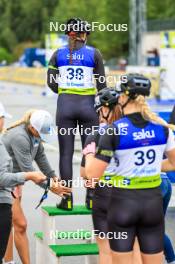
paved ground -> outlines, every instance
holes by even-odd
[[[32,108],[40,108],[45,109],[49,111],[55,116],[56,97],[46,97],[41,95],[43,89],[40,87],[21,85],[13,83],[0,82],[0,101],[2,101],[10,113],[13,114],[13,120],[20,118],[27,109]],[[28,220],[28,231],[30,242],[30,248],[31,252],[32,264],[36,264],[34,258],[35,260],[35,245],[33,236],[34,232],[40,230],[41,222],[40,209],[36,210],[34,209],[36,205],[39,200],[42,193],[43,193],[42,189],[28,182],[24,188],[23,202],[23,206],[26,216]],[[90,215],[85,217],[64,217],[62,221],[58,223],[59,229],[68,230],[74,230],[82,228],[88,229],[93,227]],[[167,230],[170,235],[175,243],[175,233],[174,229],[175,225],[175,211],[168,212],[167,223]],[[58,172],[58,155],[57,151],[47,147],[46,149],[48,157],[54,169]],[[75,203],[78,204],[84,203],[85,192],[83,188],[78,189],[74,190],[74,195]],[[70,257],[63,259],[62,264],[84,264],[84,257],[74,258]],[[74,178],[79,177],[79,164],[81,156],[79,152],[77,151],[74,158]],[[49,195],[48,200],[44,203],[50,205],[55,203],[59,200],[53,195]],[[163,109],[159,107],[159,110],[169,110],[173,107],[165,105]],[[76,142],[76,149],[80,148],[78,139]],[[175,206],[175,197],[173,194],[172,201]],[[20,264],[18,257],[16,256],[17,263]],[[57,148],[57,143],[55,143],[53,147]],[[154,109],[157,109],[157,106],[154,106]],[[42,264],[48,264],[47,262]]]

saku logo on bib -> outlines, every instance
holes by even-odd
[[[72,55],[72,59],[75,60],[84,60],[84,54],[79,54],[75,53],[73,54]],[[70,54],[67,54],[66,58],[69,60],[70,58]]]
[[[138,132],[135,132],[131,135],[133,135],[133,139],[135,140],[148,139],[155,138],[155,132],[154,130],[146,131],[143,129],[142,130]]]

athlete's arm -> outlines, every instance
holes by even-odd
[[[105,170],[108,165],[108,163],[104,161],[100,160],[96,158],[95,157],[93,154],[88,154],[86,158],[86,167],[85,165],[86,178],[90,180],[91,179],[96,179],[100,178],[103,174]]]
[[[174,124],[175,124],[175,106],[174,106],[170,116],[170,120],[169,123]]]
[[[96,146],[98,144],[99,136],[98,132],[95,133],[87,136],[87,137],[85,141],[84,148],[85,148],[90,144],[93,142],[95,142]],[[84,169],[85,165],[85,155],[83,155],[81,163],[81,167],[83,167]],[[85,175],[85,172],[83,172],[83,175]]]
[[[95,61],[94,76],[96,80],[97,89],[98,91],[106,87],[105,71],[104,68],[103,59],[101,54],[99,50],[97,49],[95,49],[94,59]]]
[[[50,88],[54,93],[58,93],[58,84],[57,79],[58,81],[59,71],[57,65],[57,59],[56,61],[57,55],[57,51],[55,51],[52,56],[50,60],[48,65],[47,78],[47,83]]]
[[[85,155],[83,155],[81,166],[81,168],[80,173],[82,178],[86,179],[85,183],[85,187],[88,188],[88,187],[91,188],[95,188],[96,184],[98,181],[98,180],[97,178],[95,182],[95,179],[91,180],[87,180],[87,178],[85,168],[85,162],[89,162],[90,162],[90,157],[91,156],[87,157],[86,161],[85,160]],[[88,147],[93,144],[95,144],[95,148],[98,144],[98,140],[99,142],[100,135],[98,131],[95,131],[92,135],[88,135],[88,137],[86,139],[84,146],[84,151]],[[93,152],[95,151],[93,147]]]
[[[106,129],[106,130],[105,134],[100,136],[99,142],[98,144],[97,151],[95,155],[91,154],[87,155],[86,158],[86,166],[85,166],[87,178],[89,179],[96,178],[94,179],[100,178],[103,174],[111,159],[115,150],[116,146],[117,139],[115,138],[117,137],[114,132],[114,127],[110,126]],[[110,135],[109,132],[109,127],[110,129]]]
[[[164,172],[169,171],[175,170],[175,140],[174,135],[172,131],[172,130],[169,129],[169,132],[166,146],[165,151],[166,157],[167,155],[168,160],[163,161],[162,164],[162,169]]]
[[[164,172],[175,171],[175,165],[172,165],[168,159],[166,159],[162,161],[161,171]]]

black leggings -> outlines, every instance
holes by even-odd
[[[1,264],[6,251],[7,246],[10,233],[12,224],[12,216],[11,205],[9,204],[0,204],[0,264]]]
[[[126,236],[124,239],[111,239],[110,242],[111,250],[119,252],[128,252],[133,250],[134,241],[137,235],[141,251],[146,254],[154,254],[163,251],[164,245],[163,243],[164,239],[164,224],[163,203],[160,188],[147,189],[137,190],[131,190],[125,189],[113,188],[109,207],[108,218],[108,223],[109,231],[113,233],[121,234],[121,237],[125,232]]]
[[[94,95],[85,95],[65,94],[61,94],[58,98],[57,112],[56,123],[58,127],[58,136],[60,155],[59,167],[61,179],[67,181],[72,179],[72,162],[74,150],[75,129],[77,128],[77,125],[79,125],[79,132],[80,130],[82,148],[83,148],[87,135],[91,133],[93,126],[98,126],[99,120],[94,108]]]

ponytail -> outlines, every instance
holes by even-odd
[[[76,40],[77,42],[76,35],[72,35],[74,36],[70,36],[70,41],[69,45],[70,53],[70,57],[69,62],[71,66],[73,63],[73,50],[75,49],[76,45]]]
[[[171,130],[175,131],[175,125],[171,124],[169,124],[163,119],[156,114],[157,113],[152,112],[148,104],[146,103],[145,98],[144,96],[140,95],[134,100],[137,103],[140,109],[142,117],[147,120],[161,125],[168,128],[173,129]]]
[[[71,66],[73,63],[73,52],[76,47],[76,43],[77,41],[85,43],[86,41],[86,37],[85,39],[81,38],[80,34],[82,33],[71,32],[68,34],[69,38],[69,43],[70,57],[69,62]],[[84,34],[86,34],[85,32]]]
[[[23,124],[26,125],[30,124],[30,120],[31,116],[36,110],[37,109],[31,109],[27,111],[22,118],[13,123],[7,128],[2,132],[7,132],[12,129]]]

